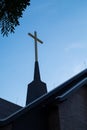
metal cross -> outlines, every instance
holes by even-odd
[[[34,35],[33,35],[30,33],[27,34],[32,37],[34,39],[35,45],[35,61],[38,61],[38,53],[37,42],[42,43],[40,44],[44,43],[39,39],[37,37],[37,33],[38,32],[34,31]]]

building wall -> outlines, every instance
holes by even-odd
[[[60,130],[60,125],[59,114],[58,105],[54,104],[56,105],[49,106],[47,114],[48,116],[48,130]]]
[[[63,130],[87,130],[87,86],[85,86],[81,88],[75,93],[69,97],[68,98],[67,100],[62,103],[58,105],[59,109],[60,126],[60,129]]]
[[[2,127],[1,129],[0,127],[0,130],[12,130],[12,124],[10,124],[10,125]]]
[[[22,115],[12,122],[11,123],[9,127],[9,124],[2,129],[1,127],[0,130],[33,130],[87,130],[87,86],[84,86],[74,93],[63,102],[59,103],[50,104],[49,107],[47,104],[46,106],[42,105],[43,106],[33,108],[32,110],[28,111]]]
[[[13,129],[11,130],[29,130],[27,129],[32,130],[48,130],[47,127],[46,114],[43,112],[45,112],[44,109],[40,108],[35,108],[25,114],[21,116],[21,117],[14,121],[13,125]]]

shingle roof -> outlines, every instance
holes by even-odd
[[[0,98],[0,119],[4,118],[19,110],[21,107],[22,109],[22,107],[8,101],[4,100],[5,99]]]

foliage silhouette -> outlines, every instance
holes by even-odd
[[[20,16],[21,18],[23,14],[23,12],[26,8],[26,7],[30,5],[30,0],[1,0],[0,3],[0,25],[1,33],[4,37],[6,35],[7,37],[9,33],[14,33],[15,29],[16,26],[20,25],[19,20]]]

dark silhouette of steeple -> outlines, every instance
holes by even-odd
[[[35,61],[35,65],[34,72],[34,81],[40,81],[41,80],[40,75],[39,65],[38,61]]]
[[[34,73],[34,77],[33,81],[29,84],[28,83],[27,96],[26,101],[26,105],[38,98],[44,94],[48,92],[47,91],[46,83],[42,82],[41,80],[39,66],[38,58],[37,45],[37,41],[41,42],[39,43],[44,43],[42,41],[37,38],[36,32],[33,33],[35,34],[33,37],[33,35],[29,33],[30,36],[35,39],[35,60]]]

